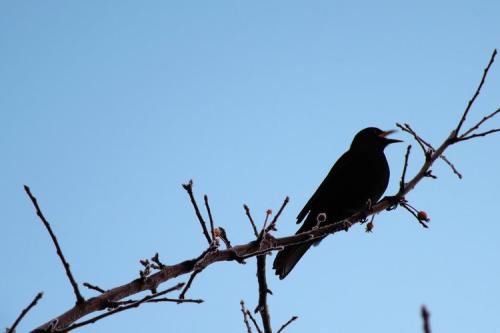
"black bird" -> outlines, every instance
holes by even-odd
[[[310,230],[316,226],[330,224],[342,220],[363,209],[370,203],[375,204],[380,198],[386,189],[388,184],[390,173],[384,150],[387,145],[402,141],[386,137],[395,130],[383,131],[373,126],[362,130],[355,136],[348,151],[343,154],[333,166],[324,180],[297,216],[297,223],[301,223],[305,219],[304,223],[299,229],[296,234]],[[286,277],[309,248],[313,244],[317,245],[322,239],[306,243],[289,246],[278,252],[273,264],[273,268],[281,280]]]

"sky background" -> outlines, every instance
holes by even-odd
[[[216,224],[225,228],[234,245],[252,241],[252,232],[241,205],[248,204],[260,224],[268,207],[277,210],[286,194],[292,199],[279,222],[278,237],[296,232],[295,217],[336,160],[347,149],[355,133],[369,125],[391,130],[397,122],[409,122],[424,138],[437,145],[450,133],[475,89],[493,49],[500,46],[500,1],[211,1],[0,1],[0,180],[1,326],[9,326],[37,292],[44,291],[44,297],[19,326],[19,332],[27,331],[71,308],[75,299],[52,243],[21,186],[30,185],[59,239],[77,280],[111,288],[138,278],[139,260],[157,253],[169,265],[198,256],[206,244],[182,184],[192,178],[198,199],[208,193]],[[500,332],[500,224],[497,216],[500,182],[499,135],[453,146],[446,154],[465,176],[461,181],[440,161],[433,168],[438,180],[424,179],[408,197],[412,204],[428,212],[432,224],[427,231],[402,209],[377,215],[373,234],[367,234],[360,225],[330,237],[308,253],[289,276],[281,282],[268,270],[268,283],[274,294],[269,300],[273,326],[277,329],[294,314],[300,317],[286,332],[421,332],[420,305],[427,304],[435,332]],[[253,309],[258,298],[254,258],[244,266],[229,261],[209,266],[195,281],[187,296],[206,300],[204,304],[155,304],[122,313],[79,330],[83,332],[216,332],[245,332],[239,304],[241,298]],[[495,64],[465,127],[500,106],[500,63]],[[387,194],[396,193],[406,145],[400,143],[385,150],[393,173]],[[416,146],[408,173],[412,176],[423,160]],[[187,279],[186,275],[162,285],[166,287]],[[494,119],[488,126],[500,127],[500,119]],[[410,142],[410,138],[401,132],[395,136]],[[93,291],[83,290],[85,297],[95,296]]]

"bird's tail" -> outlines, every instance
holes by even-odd
[[[321,239],[299,244],[289,246],[278,252],[278,253],[273,263],[273,269],[275,270],[275,274],[279,276],[280,279],[284,279],[291,271],[306,252],[312,245],[317,245],[322,239]],[[306,219],[302,225],[296,233],[297,234],[307,231],[311,229],[311,223]]]
[[[305,253],[309,249],[313,242],[301,243],[303,244],[292,245],[283,249],[284,250],[279,251],[273,263],[273,269],[275,270],[275,274],[279,276],[279,279],[284,279],[290,272]]]

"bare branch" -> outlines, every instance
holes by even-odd
[[[404,165],[401,177],[400,183],[400,187],[399,192],[403,191],[405,184],[405,178],[408,165],[409,157],[412,146],[408,144],[407,148],[406,155],[405,153]]]
[[[38,216],[46,228],[56,248],[56,251],[64,267],[67,276],[73,288],[74,293],[76,298],[76,304],[82,304],[85,300],[81,294],[77,284],[70,269],[70,266],[63,254],[61,248],[57,239],[49,223],[44,216],[38,204],[37,199],[33,195],[30,190],[28,186],[24,185],[25,191],[31,200],[35,208],[37,216]]]
[[[251,320],[258,333],[262,333],[262,331],[256,320],[248,309],[246,309],[246,313],[247,315]]]
[[[408,133],[413,136],[416,142],[418,143],[422,150],[426,159],[426,161],[429,157],[430,153],[426,148],[424,145],[424,140],[411,128],[409,124],[405,123],[404,125],[399,124],[401,123],[396,123],[396,126],[402,130],[403,131]]]
[[[244,302],[242,299],[240,302],[241,307],[241,311],[243,315],[243,319],[248,333],[252,333],[251,327],[249,322],[248,319],[248,311],[245,307]]]
[[[480,93],[482,87],[484,83],[488,73],[494,61],[497,54],[497,50],[495,48],[491,56],[488,64],[484,70],[483,73],[481,80],[473,96],[469,101],[465,110],[458,124],[458,125],[454,131],[454,133],[453,137],[456,139],[459,135],[460,130],[463,125],[470,110],[476,99]]]
[[[479,133],[478,133],[463,137],[458,138],[456,141],[464,141],[479,137],[483,137],[489,134],[495,133],[500,131],[500,129],[494,129]]]
[[[277,213],[274,217],[272,221],[269,226],[265,229],[265,232],[268,232],[272,230],[276,230],[275,224],[276,225],[278,219],[286,206],[289,202],[289,198],[290,197],[286,196],[282,204]]]
[[[252,228],[254,232],[255,237],[258,237],[259,235],[257,228],[250,213],[250,211],[249,207],[245,204],[243,206],[245,210],[247,216],[251,224]]]
[[[207,240],[208,244],[212,244],[212,240],[208,232],[207,228],[206,223],[202,216],[195,198],[194,199],[193,188],[193,181],[191,180],[187,183],[182,185],[183,187],[187,192],[189,196],[197,217],[199,221],[202,228],[203,232],[204,235]]]
[[[87,282],[84,282],[83,285],[84,286],[88,288],[89,289],[97,291],[100,293],[104,293],[107,291],[95,285],[93,285]]]
[[[228,261],[235,261],[242,262],[242,259],[257,256],[262,256],[265,264],[265,254],[272,251],[282,249],[287,246],[298,244],[321,238],[334,233],[345,230],[345,225],[363,222],[367,217],[378,213],[394,206],[394,202],[399,202],[424,178],[429,176],[431,167],[438,158],[442,158],[444,151],[456,142],[457,136],[457,131],[453,130],[437,149],[432,149],[428,152],[429,156],[417,172],[394,197],[384,199],[372,206],[370,211],[363,210],[354,214],[346,219],[305,232],[287,237],[275,238],[268,233],[264,234],[261,241],[254,240],[246,244],[233,246],[225,250],[210,251],[206,250],[196,258],[173,265],[167,265],[160,270],[148,276],[145,280],[137,279],[108,291],[96,297],[87,300],[82,304],[78,304],[64,313],[42,325],[34,331],[43,331],[48,329],[59,330],[64,330],[79,319],[93,312],[102,310],[105,304],[123,299],[137,293],[157,286],[162,283],[182,275],[202,269],[217,262]],[[204,233],[210,244],[210,238],[205,224]],[[192,188],[188,183],[186,190]],[[192,190],[190,197],[193,203]],[[423,144],[424,150],[427,145]]]
[[[196,270],[191,274],[189,279],[187,283],[181,293],[179,297],[179,299],[184,299],[185,297],[185,295],[191,286],[192,283],[194,279],[202,270],[203,269],[198,269],[200,270]]]
[[[17,326],[28,312],[32,309],[43,296],[43,292],[39,292],[34,298],[28,306],[24,309],[22,311],[16,319],[10,328],[7,329],[6,333],[14,333]]]
[[[259,312],[261,316],[262,321],[264,330],[265,333],[272,333],[270,318],[267,302],[267,295],[270,291],[267,285],[266,274],[266,254],[257,256],[257,276],[259,287],[259,299],[258,304],[254,312],[256,313]]]
[[[292,316],[292,318],[286,322],[286,323],[281,326],[281,327],[277,332],[277,333],[281,333],[284,329],[294,321],[298,319],[298,316]]]
[[[172,287],[161,292],[151,295],[146,296],[140,300],[134,302],[130,304],[124,306],[120,306],[115,309],[81,322],[76,323],[65,328],[56,330],[58,333],[62,333],[67,332],[80,327],[95,323],[97,321],[120,312],[130,309],[138,307],[142,304],[149,302],[154,299],[158,297],[176,290],[179,290],[185,284],[180,283]],[[38,329],[33,332],[44,332],[44,330]]]
[[[477,123],[468,130],[466,131],[461,135],[460,135],[459,139],[466,137],[474,131],[478,129],[483,123],[492,118],[497,114],[500,113],[500,108],[499,108],[490,114],[484,117]]]
[[[424,333],[431,333],[429,317],[430,317],[430,314],[424,304],[421,308],[421,314],[423,322],[423,329]]]
[[[216,242],[216,239],[214,231],[214,223],[209,204],[208,199],[208,197],[205,193],[204,198],[205,205],[209,218],[210,225],[211,237],[213,242]]]
[[[160,269],[162,269],[166,266],[160,261],[159,257],[159,253],[158,252],[150,259],[157,265],[153,268]]]
[[[399,124],[396,125],[404,130],[404,131],[409,133],[412,135],[422,148],[424,152],[424,154],[427,160],[429,158],[431,153],[435,151],[435,149],[430,143],[425,140],[420,136],[411,128],[409,124],[405,124],[403,129],[403,127]],[[447,158],[444,154],[442,154],[438,157],[441,159],[450,167],[455,175],[460,179],[464,178],[463,177],[462,175],[456,168]],[[429,178],[433,176],[429,174]]]

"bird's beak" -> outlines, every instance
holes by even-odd
[[[383,131],[380,135],[379,133],[379,137],[384,138],[385,140],[388,144],[393,143],[403,142],[402,140],[394,139],[387,138],[387,135],[388,136],[398,131],[396,130],[390,130],[386,131]]]

